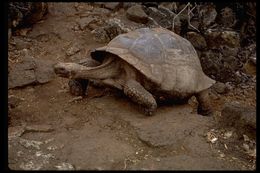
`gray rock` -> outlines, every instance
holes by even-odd
[[[45,3],[41,2],[11,2],[8,4],[9,16],[8,14],[9,22],[9,27],[14,28],[19,27],[17,26],[30,25],[34,24],[40,20],[42,20],[45,14],[47,14],[48,10],[48,5],[45,1]]]
[[[161,6],[159,6],[158,9],[160,11],[168,17],[166,18],[171,18],[177,14],[174,13],[169,9],[165,7]]]
[[[166,17],[168,16],[156,8],[154,7],[149,7],[144,9],[146,14],[155,19],[156,20],[158,20]]]
[[[236,71],[239,67],[239,61],[233,56],[224,57],[218,49],[214,50],[211,50],[203,51],[199,57],[200,59],[203,71],[209,76],[213,77],[216,80],[222,82],[233,82],[237,83],[240,81],[240,77],[235,74]]]
[[[257,58],[256,53],[255,53],[249,57],[249,59],[255,66],[256,64],[256,56]]]
[[[128,32],[129,30],[129,29],[124,27],[124,26],[119,19],[114,18],[106,22],[107,25],[103,27],[101,27],[96,29],[91,32],[94,36],[94,39],[98,42],[103,43],[107,43],[117,36],[117,35]]]
[[[208,4],[210,5],[201,5],[200,7],[199,14],[201,22],[201,26],[204,30],[206,28],[214,22],[215,22],[216,16],[217,18],[217,13],[214,5]]]
[[[81,18],[78,20],[78,24],[81,30],[85,30],[90,23],[96,21],[96,19],[94,17],[90,16],[89,17],[85,17]]]
[[[128,19],[138,23],[142,23],[144,24],[148,22],[148,17],[147,15],[143,10],[141,5],[133,5],[135,6],[131,6],[130,9],[129,7],[126,13],[126,16]]]
[[[207,45],[206,41],[204,37],[198,33],[194,32],[187,32],[187,38],[192,44],[195,48],[200,49],[204,49],[208,46]]]
[[[252,44],[246,47],[242,47],[240,48],[238,53],[237,56],[237,57],[241,62],[246,63],[250,58],[251,55],[253,59],[256,58],[256,44],[254,44],[256,43]]]
[[[205,37],[207,42],[208,47],[212,49],[217,48],[218,48],[224,45],[229,47],[234,48],[240,47],[240,40],[239,33],[238,33],[234,31],[222,31],[208,29],[205,33]]]
[[[35,149],[40,150],[41,148],[40,146],[44,143],[41,141],[29,140],[27,139],[19,138],[19,143],[23,146],[28,149]]]
[[[16,126],[8,127],[8,140],[10,140],[20,137],[24,134],[25,130],[23,125],[19,126]]]
[[[222,41],[220,36],[221,34],[221,32],[220,31],[208,29],[205,33],[205,38],[207,42],[207,46],[208,44],[209,49],[212,49],[220,47],[221,44],[222,46]]]
[[[175,111],[170,113],[166,111],[163,117],[153,117],[150,119],[141,120],[130,123],[135,127],[138,138],[142,141],[148,145],[152,147],[159,147],[172,146],[177,148],[181,146],[187,139],[196,139],[200,138],[201,130],[195,131],[193,130],[200,127],[204,123],[209,123],[209,119],[205,117],[195,114],[191,114],[191,108],[189,107],[179,106],[175,105],[176,107]],[[186,120],[189,119],[189,121]]]
[[[232,9],[228,7],[224,7],[226,8],[223,8],[217,18],[217,22],[224,27],[229,28],[231,28],[236,24],[236,20],[235,15]]]
[[[108,3],[104,3],[104,7],[110,10],[116,11],[117,10],[121,7],[122,7],[122,3],[120,2],[106,2]]]
[[[107,9],[103,8],[101,8],[97,7],[93,9],[93,13],[96,14],[103,15],[107,15],[111,14],[111,11]]]
[[[250,76],[249,75],[245,73],[240,70],[237,70],[235,73],[236,76],[239,80],[238,84],[239,83],[241,85],[243,85],[243,83],[248,83],[250,79]]]
[[[14,108],[18,106],[24,99],[11,95],[9,96],[8,97],[8,105],[10,108]]]
[[[35,65],[36,63],[35,74],[36,80],[36,84],[41,84],[46,83],[52,80],[55,76],[55,74],[53,68],[54,62],[49,61],[40,59],[34,59]]]
[[[74,166],[73,165],[69,163],[63,162],[64,163],[59,163],[61,164],[54,166],[58,169],[56,170],[75,170]]]
[[[247,53],[246,59],[247,59],[252,63],[255,65],[256,65],[256,60],[257,62],[256,58],[257,60],[256,51],[256,44],[254,44],[256,43],[252,44],[247,47],[242,49],[242,51],[246,51],[247,52],[246,55]]]
[[[17,50],[27,49],[31,47],[31,43],[27,41],[24,40],[24,39],[17,37],[12,37],[12,41],[11,39],[10,44],[14,45]]]
[[[35,59],[31,57],[26,57],[22,62],[15,64],[9,72],[8,77],[8,88],[22,87],[31,84],[35,84],[44,83],[48,82],[54,78],[55,74],[52,67],[53,63],[52,62],[48,62],[44,60]]]
[[[222,42],[226,45],[233,48],[236,47],[240,47],[240,40],[239,33],[238,33],[234,31],[225,31],[221,32],[221,36],[220,34],[222,40],[223,40]]]
[[[163,7],[168,9],[173,12],[177,12],[177,8],[178,10],[176,2],[161,2],[159,6],[157,7],[159,8]]]
[[[36,77],[34,72],[35,66],[35,62],[33,61],[27,61],[27,60],[20,63],[16,64],[15,64],[9,72],[8,77],[8,88],[11,88],[20,87],[25,85],[32,84],[36,81]]]
[[[67,49],[66,54],[67,56],[71,56],[74,55],[80,51],[80,49],[77,44],[72,45],[70,48]]]
[[[119,8],[123,6],[123,2],[93,2],[92,4],[97,7],[108,9],[114,11],[118,10]]]
[[[194,147],[187,152],[189,154],[180,154],[168,155],[159,159],[151,158],[146,159],[136,163],[136,164],[129,165],[129,169],[132,170],[141,170],[146,170],[150,171],[157,170],[167,171],[171,170],[182,171],[205,170],[214,171],[219,170],[217,171],[226,170],[241,170],[237,167],[235,167],[228,162],[217,157],[212,155],[212,154],[207,152],[208,156],[200,156],[199,154],[193,155],[191,154],[191,150],[195,148],[195,147]],[[200,153],[204,153],[209,150],[208,146],[204,145],[197,148],[200,148]],[[192,141],[191,143],[194,145]]]
[[[220,82],[216,82],[212,87],[214,90],[215,91],[220,94],[222,94],[227,93],[229,89],[228,88],[224,83]]]
[[[224,57],[233,56],[237,56],[239,49],[238,47],[234,47],[234,48],[224,45],[220,45],[220,50],[221,52]]]
[[[230,69],[234,72],[241,69],[243,65],[241,63],[235,56],[228,56],[224,57],[224,55],[222,59],[223,64],[225,67]]]
[[[51,125],[45,124],[39,124],[35,125],[27,125],[24,127],[25,131],[30,132],[50,132],[54,131],[54,129]]]
[[[233,102],[229,103],[226,103],[222,111],[222,121],[221,119],[222,125],[230,127],[234,127],[242,134],[247,132],[251,133],[255,133],[256,127],[256,108],[246,106],[239,103]]]
[[[131,8],[129,7],[133,6],[138,4],[135,2],[123,2],[123,8],[126,9]]]
[[[243,68],[242,68],[245,73],[249,75],[256,75],[257,71],[256,63],[256,57],[254,57],[255,59],[250,59],[253,58],[253,57],[249,57],[249,59],[244,65],[243,63]]]
[[[175,13],[172,13],[168,10],[162,7],[160,9],[162,10],[157,10],[159,9],[152,7],[148,7],[150,8],[146,8],[145,11],[149,17],[150,17],[154,20],[161,26],[165,28],[169,28],[168,29],[172,27],[172,21],[174,14]]]
[[[126,158],[127,158],[135,153],[135,148],[130,144],[122,140],[119,140],[118,137],[110,133],[102,128],[98,126],[91,126],[87,125],[81,130],[72,130],[72,134],[64,133],[60,133],[55,136],[55,141],[57,141],[58,145],[66,144],[59,152],[59,158],[61,161],[65,161],[72,164],[76,170],[87,170],[102,169],[109,170],[113,169],[113,166]],[[86,134],[86,130],[88,131]]]

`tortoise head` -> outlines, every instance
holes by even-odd
[[[115,57],[107,57],[99,64],[95,66],[87,66],[76,63],[58,63],[54,65],[54,71],[58,76],[66,78],[75,79],[79,78],[84,79],[105,79],[117,76],[120,72],[120,64],[115,59]]]
[[[76,74],[78,74],[83,68],[84,70],[84,66],[80,65],[76,63],[58,63],[54,65],[54,71],[58,76],[68,78],[74,78]]]

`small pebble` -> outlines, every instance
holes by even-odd
[[[250,149],[248,144],[243,143],[243,146],[242,146],[245,151],[249,151],[249,149]]]
[[[244,141],[250,141],[248,136],[244,134],[243,133]]]
[[[222,153],[220,155],[221,158],[225,157],[225,155],[226,154]]]
[[[233,132],[232,131],[228,131],[224,133],[224,139],[228,139],[229,138],[233,135]]]

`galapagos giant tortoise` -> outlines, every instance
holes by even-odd
[[[125,95],[144,109],[146,114],[150,115],[157,109],[157,103],[164,100],[179,101],[186,101],[193,95],[197,98],[198,104],[198,113],[204,115],[209,115],[212,111],[208,95],[208,89],[216,82],[204,74],[201,66],[200,61],[194,48],[190,42],[184,38],[164,28],[142,28],[123,34],[119,35],[109,42],[106,46],[96,49],[91,52],[91,59],[82,63],[57,63],[54,67],[55,73],[60,76],[72,79],[70,83],[77,83],[77,85],[71,85],[71,89],[76,89],[85,92],[88,80],[93,80],[109,86],[111,86],[123,91]]]

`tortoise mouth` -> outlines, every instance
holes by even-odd
[[[72,68],[68,68],[71,67],[67,64],[69,63],[58,63],[54,65],[54,71],[56,74],[57,75],[60,77],[62,77],[69,78],[73,76],[74,73],[75,75],[75,73]]]
[[[56,74],[60,77],[68,77],[69,75],[69,73],[66,69],[62,68],[55,68],[54,70]]]

